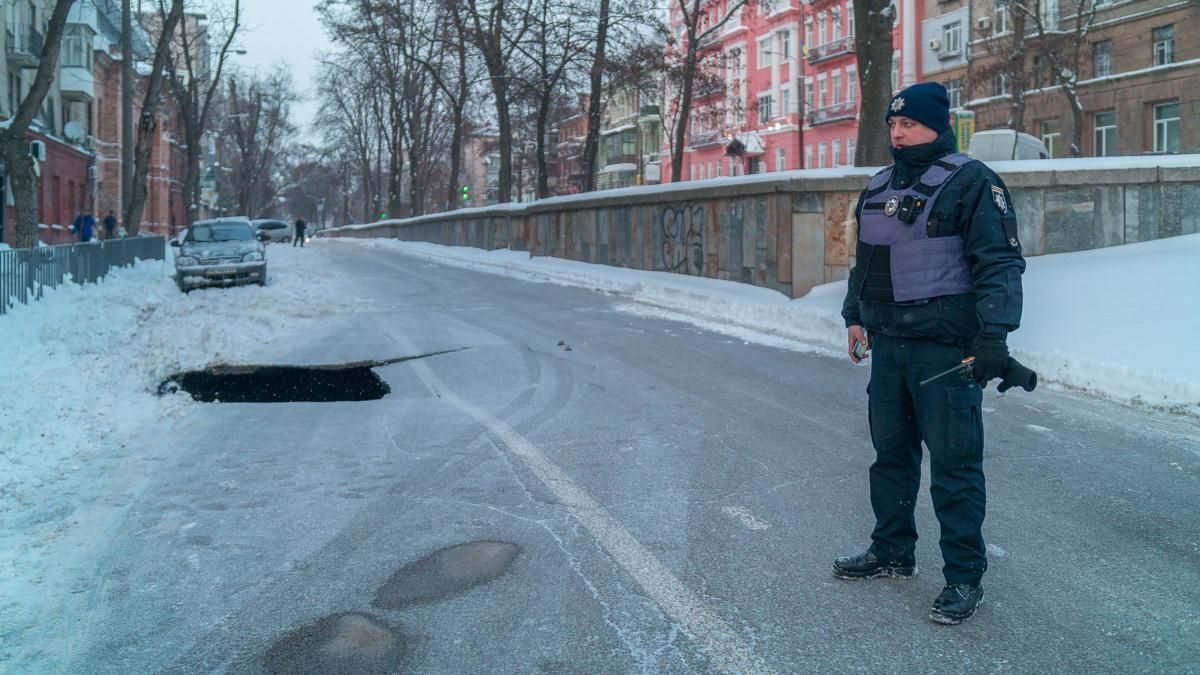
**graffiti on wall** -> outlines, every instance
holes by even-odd
[[[700,205],[686,204],[678,207],[665,207],[660,213],[660,226],[663,239],[661,252],[663,268],[669,271],[699,276],[703,273],[704,259],[703,233],[705,225],[706,210]]]

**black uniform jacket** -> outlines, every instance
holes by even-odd
[[[981,332],[1003,335],[1018,328],[1022,310],[1021,275],[1025,268],[1018,237],[1016,216],[1011,196],[999,177],[981,161],[971,161],[952,177],[935,203],[930,206],[929,236],[962,236],[975,292],[900,303],[860,302],[858,293],[865,271],[861,260],[852,268],[842,314],[847,326],[861,325],[869,331],[896,337],[918,337],[965,345]],[[891,182],[893,188],[902,189],[916,182],[934,161],[955,151],[953,132],[945,131],[933,143],[892,150],[895,166]],[[856,219],[861,218],[864,198],[861,194],[856,209]]]

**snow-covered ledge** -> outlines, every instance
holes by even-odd
[[[816,285],[845,278],[854,260],[854,203],[875,168],[848,168],[794,171],[629,188],[550,198],[526,204],[504,204],[324,230],[320,236],[384,237],[490,249],[505,248],[594,263],[728,279],[773,288],[792,297],[802,296]],[[1178,155],[991,162],[1011,189],[1027,256],[1091,249],[1200,232],[1200,155]]]

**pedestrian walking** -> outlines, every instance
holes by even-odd
[[[116,225],[116,219],[113,211],[111,209],[102,221],[105,232],[105,239],[108,240],[113,238]]]
[[[295,236],[293,240],[293,248],[298,244],[301,248],[305,246],[305,235],[306,225],[305,221],[301,219],[297,219],[295,222]]]
[[[82,220],[82,227],[80,237],[81,242],[90,242],[95,230],[95,224],[96,224],[94,216],[89,210],[84,213]]]
[[[910,578],[917,576],[915,506],[921,480],[922,440],[929,451],[932,500],[939,525],[945,587],[932,606],[930,619],[939,624],[958,624],[972,616],[984,596],[981,580],[988,566],[982,530],[986,502],[983,459],[982,390],[991,379],[1003,376],[1009,360],[1006,337],[1020,325],[1024,267],[1011,196],[1000,178],[984,164],[956,151],[945,87],[937,83],[919,83],[893,96],[886,114],[894,163],[875,175],[857,202],[858,244],[842,312],[848,332],[848,355],[855,364],[869,357],[872,365],[868,390],[868,413],[875,460],[869,471],[870,497],[875,519],[870,547],[862,554],[835,559],[832,573],[841,579]],[[969,355],[976,358],[967,376],[930,378],[958,365]]]

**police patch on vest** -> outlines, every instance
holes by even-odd
[[[894,196],[887,200],[884,207],[884,211],[887,216],[893,216],[897,212],[899,205],[899,199]]]
[[[1008,210],[1008,205],[1003,188],[996,186],[991,186],[992,198],[997,207],[1002,214],[1007,214]]]

